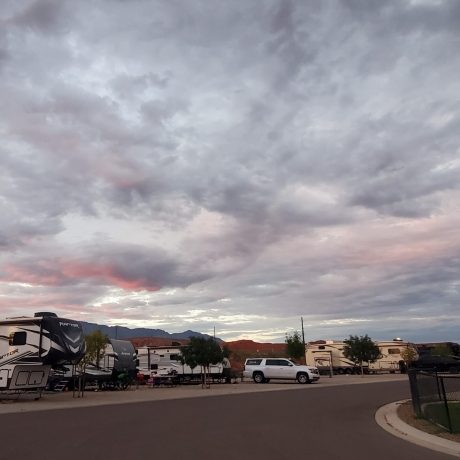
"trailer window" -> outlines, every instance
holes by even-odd
[[[26,337],[27,335],[25,331],[20,331],[22,332],[14,332],[10,334],[9,339],[9,345],[25,345],[26,343]]]
[[[170,360],[175,361],[180,361],[179,356],[178,354],[171,354],[170,356]]]
[[[398,348],[389,348],[388,351],[389,354],[400,354],[400,349]]]
[[[325,346],[323,345],[322,345],[317,348],[320,350],[325,350]]]

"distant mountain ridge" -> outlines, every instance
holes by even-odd
[[[189,330],[179,333],[169,333],[161,329],[139,328],[135,328],[133,329],[122,326],[112,326],[100,325],[98,324],[81,321],[83,332],[86,335],[90,334],[97,330],[99,330],[110,338],[123,340],[124,339],[154,337],[173,339],[188,339],[191,337],[199,337],[208,338],[212,336]]]

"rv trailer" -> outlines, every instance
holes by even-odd
[[[182,356],[181,347],[155,346],[145,346],[137,348],[138,356],[138,364],[139,373],[149,377],[156,376],[176,375],[178,382],[184,382],[199,381],[202,376],[202,369],[198,366],[194,368],[182,363],[181,358]],[[230,363],[224,358],[223,362],[210,366],[209,375],[210,379],[222,379],[224,368],[230,367]]]
[[[406,371],[406,367],[405,360],[403,356],[405,350],[409,348],[413,349],[415,358],[416,360],[418,357],[417,349],[414,344],[398,339],[394,339],[390,341],[378,341],[376,342],[380,350],[381,355],[378,360],[373,363],[369,363],[369,371],[373,373],[378,372],[388,372],[393,373],[400,372],[402,373]]]
[[[17,391],[43,388],[46,386],[51,369],[68,364],[74,365],[83,358],[86,348],[85,341],[81,324],[77,321],[65,318],[59,318],[56,314],[47,312],[40,312],[31,317],[20,317],[10,318],[0,321],[0,391],[13,390]]]
[[[89,386],[91,384],[96,384],[99,388],[104,389],[120,388],[125,389],[129,382],[136,378],[137,372],[137,353],[133,345],[130,341],[113,339],[109,339],[102,356],[98,363],[93,363],[86,366],[84,373],[85,380]]]
[[[332,372],[336,374],[352,374],[361,372],[360,368],[344,356],[343,351],[346,344],[342,341],[328,340],[308,343],[306,347],[306,359],[307,365],[316,366],[323,373]],[[380,350],[381,355],[379,359],[373,363],[364,363],[364,372],[369,372],[373,373],[380,372],[388,372],[392,373],[405,371],[404,359],[402,353],[408,348],[416,349],[414,345],[399,339],[395,339],[391,341],[375,341]]]
[[[122,373],[128,373],[133,379],[137,373],[137,352],[132,343],[126,340],[109,339],[109,342],[106,346],[104,354],[99,364],[99,367],[109,370],[116,374]]]
[[[331,372],[339,374],[353,374],[358,372],[358,370],[354,363],[343,355],[343,349],[345,344],[341,341],[326,340],[313,343],[308,343],[306,346],[306,364],[309,366],[317,367],[320,373],[324,373]]]
[[[134,378],[135,380],[137,373],[137,353],[131,341],[113,339],[109,339],[98,362],[87,363],[83,366],[63,366],[59,369],[52,372],[49,384],[50,388],[56,391],[77,386],[84,385],[84,389],[125,389]]]

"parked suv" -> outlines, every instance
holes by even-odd
[[[272,379],[286,379],[297,380],[300,384],[311,383],[320,379],[319,370],[315,367],[301,365],[297,365],[288,359],[284,358],[248,358],[245,362],[245,366],[243,374],[244,378],[252,378],[255,383],[268,383]]]

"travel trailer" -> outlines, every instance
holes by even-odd
[[[134,378],[137,373],[137,352],[133,345],[130,341],[125,340],[109,339],[109,342],[106,347],[104,354],[99,364],[99,367],[105,369],[109,370],[116,374],[123,372],[127,373]]]
[[[349,374],[360,373],[361,369],[343,355],[343,351],[345,344],[343,341],[326,340],[307,344],[306,349],[306,359],[307,365],[316,366],[322,373],[331,372],[338,374]],[[404,359],[401,355],[405,349],[412,348],[417,353],[414,345],[399,339],[395,339],[391,341],[376,341],[381,353],[380,358],[373,363],[364,363],[364,372],[390,372],[405,371]]]
[[[157,346],[137,348],[138,356],[138,365],[139,373],[149,377],[156,375],[160,376],[165,375],[175,375],[179,382],[183,382],[195,380],[200,380],[202,373],[202,369],[198,366],[192,369],[190,366],[181,363],[182,352],[180,347]],[[215,365],[211,365],[209,376],[213,379],[222,377],[224,368],[230,368],[230,364],[226,358],[224,361]]]
[[[369,363],[369,372],[387,372],[394,373],[398,371],[401,372],[406,372],[406,366],[404,358],[402,354],[407,348],[411,348],[414,352],[415,359],[419,358],[418,357],[417,349],[414,344],[398,339],[394,339],[391,341],[378,341],[376,342],[380,350],[381,355],[379,359],[373,363]]]
[[[105,387],[104,383],[116,383],[118,378],[123,375],[126,382],[135,378],[137,374],[137,352],[133,345],[130,341],[113,339],[109,339],[104,351],[103,355],[99,362],[90,364],[85,367],[85,379],[88,383],[101,382],[101,387]]]
[[[26,390],[43,388],[46,386],[51,369],[67,364],[75,365],[83,358],[86,348],[82,327],[78,321],[64,318],[59,318],[56,314],[47,312],[40,312],[31,317],[18,317],[10,318],[0,321],[0,391],[13,390]]]
[[[98,363],[87,363],[84,367],[67,365],[58,370],[52,372],[49,384],[50,389],[57,391],[62,391],[63,389],[77,385],[77,379],[84,383],[85,388],[104,389],[125,389],[128,385],[137,375],[137,353],[131,341],[113,339],[109,339],[101,358]]]

